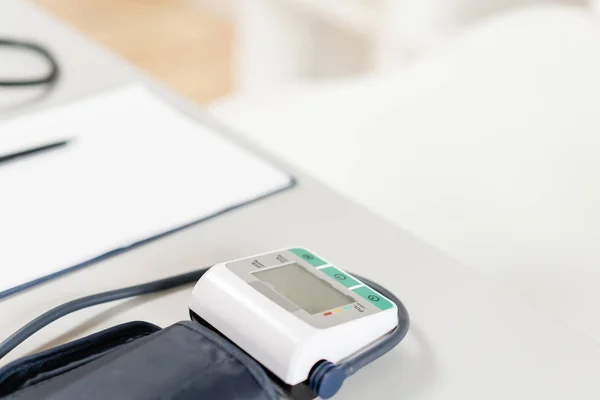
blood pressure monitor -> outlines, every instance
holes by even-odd
[[[370,280],[349,273],[304,247],[293,247],[231,261],[142,284],[89,295],[54,307],[31,321],[0,343],[0,359],[32,335],[54,321],[77,310],[112,301],[162,291],[197,281],[189,307],[192,321],[182,321],[165,328],[139,321],[122,324],[66,344],[15,361],[0,369],[0,395],[28,393],[27,398],[44,398],[50,393],[66,399],[79,399],[83,389],[95,399],[123,397],[135,399],[164,398],[274,399],[280,397],[296,400],[328,399],[338,392],[346,378],[390,351],[405,337],[409,326],[408,312],[402,303],[392,292]],[[166,370],[169,374],[169,379],[162,379]]]
[[[325,375],[335,376],[335,368],[397,329],[400,314],[396,303],[369,285],[306,248],[294,247],[215,265],[203,275],[194,288],[190,308],[192,315],[230,340],[259,362],[273,375],[285,384],[293,387],[310,381],[314,392],[323,384]],[[341,381],[351,372],[338,368]]]

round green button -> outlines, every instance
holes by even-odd
[[[317,257],[311,253],[303,249],[299,248],[294,248],[289,250],[291,252],[302,259],[303,260],[316,267],[319,266],[324,265],[327,263],[325,261]]]
[[[349,288],[361,284],[354,279],[338,269],[334,267],[325,267],[327,268],[320,269],[320,271],[333,278],[337,281],[344,285],[345,287]]]

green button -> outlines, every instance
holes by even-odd
[[[386,310],[393,307],[393,304],[378,293],[368,287],[364,286],[353,290],[357,294],[376,306],[382,310]]]
[[[348,288],[361,284],[357,281],[343,272],[334,267],[325,267],[327,268],[320,269],[320,271],[333,278],[337,281],[344,285],[344,286]]]
[[[293,248],[295,249],[290,249],[291,252],[299,257],[313,266],[317,267],[318,266],[324,265],[327,263],[309,252],[303,249],[299,248]]]

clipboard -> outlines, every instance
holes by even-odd
[[[4,138],[40,135],[46,138],[58,135],[73,137],[73,141],[63,148],[0,165],[0,299],[71,271],[82,268],[290,188],[296,184],[292,176],[239,146],[209,127],[202,125],[173,109],[143,87],[134,86],[119,89],[58,108],[6,122],[0,125],[0,149]]]

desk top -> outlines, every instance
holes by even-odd
[[[230,213],[1,301],[0,337],[4,338],[34,317],[54,306],[77,297],[180,273],[225,260],[292,245],[306,245],[344,268],[384,284],[402,298],[411,313],[412,323],[411,331],[401,346],[347,381],[337,398],[355,400],[367,398],[450,399],[595,399],[600,396],[600,347],[508,295],[503,289],[423,242],[339,195],[285,163],[285,154],[266,155],[242,138],[223,129],[223,133],[294,173],[299,183],[296,188]],[[0,96],[0,118],[65,102],[135,81],[145,83],[182,111],[206,123],[209,118],[187,101],[167,91],[124,62],[21,0],[3,0],[0,14],[0,34],[37,38],[56,52],[64,71],[61,82],[51,94],[31,102],[29,98],[37,95],[34,90],[4,91]],[[22,345],[2,362],[70,340],[116,324],[132,320],[145,320],[164,326],[187,318],[187,307],[191,286],[162,294],[121,301],[79,312],[49,326]],[[6,107],[7,102],[21,102],[21,107]]]

